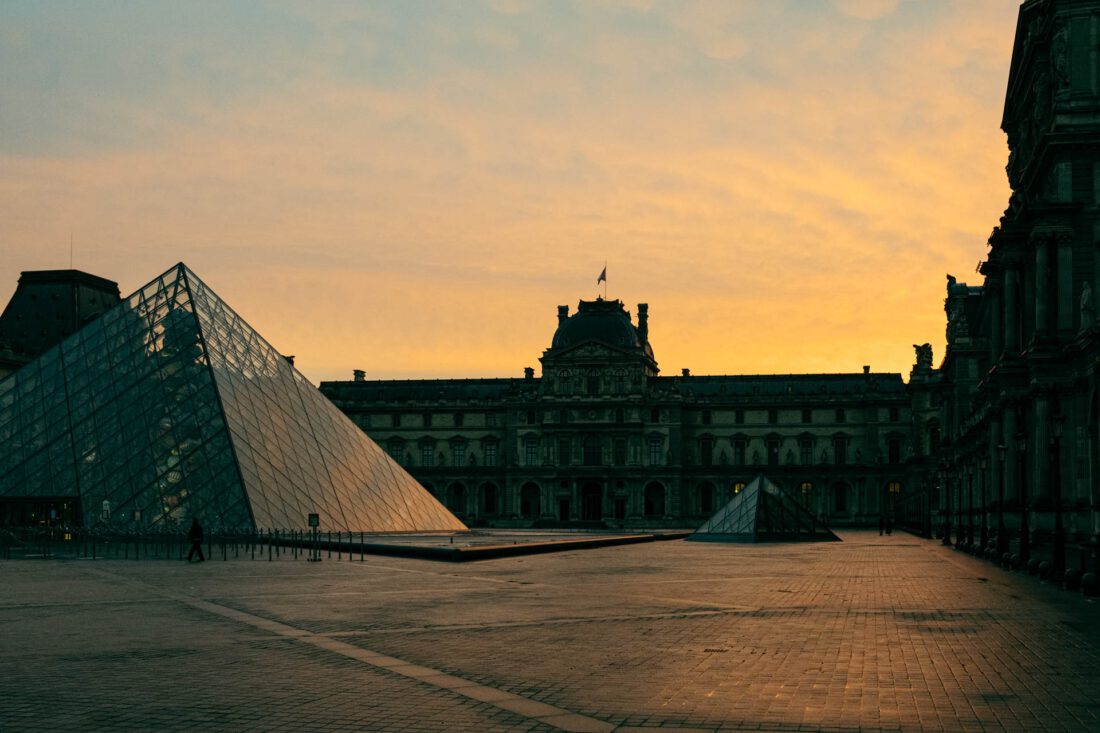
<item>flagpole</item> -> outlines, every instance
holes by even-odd
[[[604,271],[605,275],[604,280],[604,300],[607,301],[607,283],[606,272],[607,262],[605,259]]]

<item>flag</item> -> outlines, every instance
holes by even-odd
[[[602,282],[606,282],[607,277],[606,268],[606,264],[598,277],[597,284]]]

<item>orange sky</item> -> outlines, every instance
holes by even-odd
[[[1017,10],[1013,2],[908,0],[681,3],[638,0],[591,2],[482,2],[281,4],[92,6],[0,5],[0,268],[0,298],[7,299],[21,270],[67,267],[72,232],[76,267],[117,280],[125,295],[181,259],[314,380],[348,377],[358,367],[371,377],[520,376],[550,342],[558,305],[596,296],[596,276],[607,260],[610,297],[650,304],[651,339],[663,373],[755,373],[876,370],[909,372],[915,343],[930,341],[942,357],[944,274],[978,284],[974,268],[1007,201],[1005,138],[998,129]]]

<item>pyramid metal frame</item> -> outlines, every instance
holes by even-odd
[[[0,382],[0,499],[35,497],[79,497],[84,525],[103,523],[133,527],[179,527],[197,515],[208,525],[238,528],[304,528],[309,513],[320,513],[322,526],[334,530],[383,532],[460,531],[467,529],[181,262],[50,350]]]
[[[697,541],[752,543],[764,542],[841,541],[827,526],[779,486],[760,474],[686,539]]]

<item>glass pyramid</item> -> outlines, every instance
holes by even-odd
[[[76,497],[85,526],[102,522],[129,527],[187,527],[194,516],[211,528],[304,528],[309,513],[319,513],[322,530],[389,532],[465,530],[464,526],[318,391],[308,380],[181,263],[0,383],[0,500]]]
[[[801,505],[778,486],[763,476],[758,476],[686,539],[696,541],[743,542],[749,543],[772,541],[784,542],[797,541],[839,541],[838,537]]]

